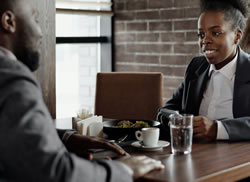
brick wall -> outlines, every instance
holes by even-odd
[[[173,92],[183,79],[184,73],[187,65],[193,56],[197,56],[200,53],[198,45],[197,30],[197,22],[199,14],[199,0],[114,0],[115,20],[115,71],[148,71],[153,72],[155,71],[164,73],[164,101],[171,97]],[[248,6],[250,13],[250,0]]]
[[[199,14],[199,0],[114,0],[115,18],[115,71],[139,71],[162,72],[164,75],[164,101],[169,98],[183,79],[184,73],[187,65],[193,56],[199,55],[199,49],[197,40],[197,22]]]

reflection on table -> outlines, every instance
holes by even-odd
[[[159,160],[165,165],[165,169],[161,171],[154,171],[150,173],[137,181],[163,182],[172,181],[176,182],[203,181],[212,181],[210,182],[219,181],[234,181],[245,178],[250,176],[250,142],[227,143],[229,142],[214,142],[210,143],[194,143],[192,149],[192,153],[187,155],[175,155],[171,154],[170,145],[162,150],[153,152],[148,152],[142,151],[130,146],[125,146],[123,147],[126,151],[132,155],[146,155]],[[97,158],[102,158],[106,156],[110,155],[115,158],[117,156],[113,153],[108,151],[96,153],[93,155]]]
[[[132,155],[146,155],[159,160],[165,165],[165,169],[161,171],[154,171],[150,173],[137,181],[140,182],[163,182],[172,181],[176,182],[183,181],[187,182],[190,181],[212,181],[210,182],[219,181],[234,181],[246,178],[250,176],[250,142],[239,142],[231,143],[224,141],[219,142],[209,142],[211,143],[194,142],[192,148],[192,153],[187,155],[175,155],[171,154],[170,146],[163,148],[162,150],[151,152],[142,151],[130,145],[131,142],[126,142],[121,145],[126,151]],[[113,152],[106,151],[94,153],[94,158],[105,158],[105,156],[110,156],[114,158],[116,157]],[[61,128],[65,128],[61,124]]]

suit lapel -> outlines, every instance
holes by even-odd
[[[234,87],[233,106],[233,114],[236,119],[236,117],[249,116],[250,114],[249,112],[250,108],[250,64],[249,55],[244,52],[240,49],[237,50],[239,50],[239,54],[237,62],[236,72],[235,79]]]
[[[194,115],[198,115],[199,111],[199,109],[202,97],[207,84],[208,79],[209,79],[208,75],[209,67],[210,63],[209,65],[206,61],[206,64],[202,65],[196,70],[194,79],[190,80],[188,87],[187,93],[186,105],[185,107],[186,113],[193,113]]]

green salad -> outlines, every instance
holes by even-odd
[[[118,122],[116,126],[112,126],[115,128],[143,128],[150,127],[148,123],[149,122],[141,121],[137,121],[134,123],[130,121],[126,120],[125,120]]]

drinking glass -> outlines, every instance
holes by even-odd
[[[170,118],[170,125],[171,145],[171,150],[173,154],[186,154],[191,153],[192,149],[193,128],[193,115],[189,114],[179,115],[175,114],[171,114],[169,118]]]

